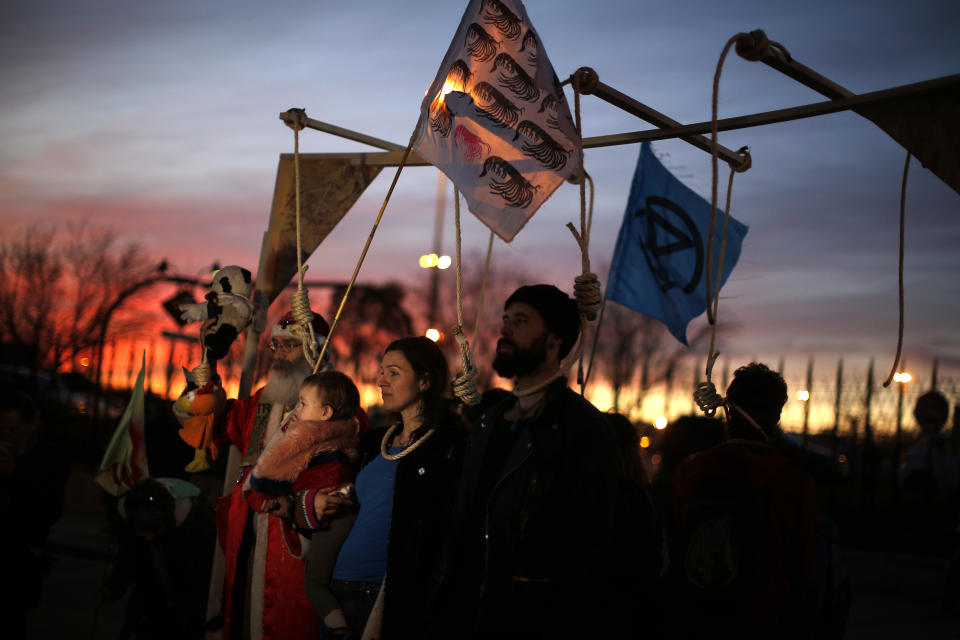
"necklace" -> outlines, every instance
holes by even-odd
[[[388,444],[399,424],[398,423],[391,426],[385,434],[381,444],[381,454],[384,459],[392,461],[402,458],[416,449],[424,442],[432,436],[436,429],[430,429],[421,437],[401,451],[395,454],[388,453]]]

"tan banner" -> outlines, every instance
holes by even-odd
[[[856,112],[871,120],[903,146],[927,168],[960,194],[960,92],[960,86],[953,85],[855,108]]]
[[[356,163],[348,157],[319,159],[300,156],[302,261],[306,260],[350,209],[365,189],[379,173],[382,167]],[[267,304],[272,303],[283,289],[296,275],[297,268],[296,249],[297,244],[294,164],[292,154],[281,154],[267,238],[257,279],[257,289],[265,295]]]

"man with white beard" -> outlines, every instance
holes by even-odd
[[[313,370],[304,358],[301,338],[293,332],[296,324],[291,313],[287,313],[272,329],[270,349],[273,355],[267,384],[248,398],[227,401],[223,419],[219,420],[221,441],[235,445],[241,452],[241,467],[232,492],[218,500],[217,521],[220,543],[225,556],[224,621],[224,639],[303,639],[320,637],[319,619],[304,590],[304,562],[290,553],[284,536],[291,534],[280,517],[254,512],[243,498],[242,485],[264,448],[297,402],[301,383]],[[321,342],[330,329],[321,316],[314,314],[313,332]],[[314,506],[302,504],[305,491],[295,497],[294,509]]]

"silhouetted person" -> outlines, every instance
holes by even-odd
[[[949,494],[957,490],[959,482],[957,456],[953,448],[951,440],[941,434],[949,416],[949,405],[945,397],[936,390],[926,392],[917,399],[913,413],[920,430],[920,438],[907,452],[901,470],[901,480],[905,489],[923,492],[929,495],[942,494]]]
[[[778,423],[788,392],[782,377],[764,365],[752,363],[737,370],[727,390],[727,441],[711,449],[693,455],[680,464],[674,478],[673,510],[674,536],[671,546],[671,575],[676,607],[672,624],[666,625],[676,637],[809,638],[813,607],[810,583],[817,532],[816,492],[813,481],[770,443],[782,436]]]
[[[613,557],[610,597],[606,604],[608,618],[624,631],[648,628],[660,613],[647,606],[656,595],[656,586],[662,565],[662,543],[652,498],[649,492],[649,479],[640,455],[638,431],[628,418],[620,414],[610,413],[605,415],[613,430],[616,450],[616,485],[614,509],[614,529],[611,546]]]
[[[0,570],[6,587],[0,601],[0,627],[4,638],[18,639],[26,636],[25,624],[27,611],[37,605],[41,599],[42,581],[48,569],[47,540],[51,528],[63,513],[65,484],[70,472],[66,459],[42,437],[40,416],[33,400],[23,392],[4,388],[0,393],[0,515]]]
[[[117,506],[124,524],[120,534],[119,554],[112,573],[97,594],[101,602],[111,603],[131,590],[119,639],[201,639],[204,632],[210,571],[216,535],[212,507],[197,500],[200,490],[186,481],[170,478],[146,478],[135,485],[118,499]]]

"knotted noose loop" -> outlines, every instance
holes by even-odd
[[[595,319],[602,303],[602,296],[599,279],[595,273],[587,273],[575,277],[574,294],[580,313],[586,315],[590,321]]]
[[[318,362],[318,343],[313,327],[313,321],[314,315],[309,305],[307,289],[298,289],[291,297],[291,310],[296,324],[291,327],[291,332],[300,338],[305,358],[310,366],[316,371]]]
[[[458,344],[461,358],[461,370],[454,379],[452,387],[454,395],[467,405],[474,406],[480,403],[480,396],[476,380],[477,370],[471,363],[471,350],[469,342],[464,334],[463,327],[462,282],[460,195],[459,190],[455,185],[454,190],[455,212],[456,283],[457,326],[453,327],[453,332]]]
[[[474,406],[480,403],[480,395],[476,381],[477,369],[470,362],[470,346],[461,326],[457,325],[453,330],[454,335],[459,346],[462,364],[462,368],[453,381],[452,386],[454,395],[467,405]]]
[[[724,399],[717,391],[713,382],[709,381],[705,381],[698,384],[694,393],[694,399],[697,405],[707,416],[712,417],[718,408],[723,406]]]
[[[194,381],[198,388],[201,388],[213,380],[217,372],[211,363],[204,361],[192,370]]]

